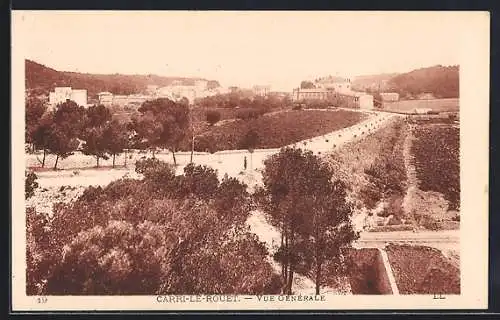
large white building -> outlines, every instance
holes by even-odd
[[[292,101],[319,100],[332,100],[338,98],[343,99],[346,103],[347,106],[356,108],[369,109],[373,109],[374,107],[373,96],[365,93],[352,91],[350,79],[337,77],[328,77],[324,78],[321,78],[315,81],[316,88],[306,89],[297,88],[292,91]]]
[[[320,88],[334,90],[339,93],[349,93],[352,91],[351,88],[351,80],[348,78],[341,77],[337,76],[333,77],[334,76],[331,76],[327,77],[321,78],[315,81],[315,87]]]
[[[264,85],[257,85],[253,87],[253,91],[255,95],[262,96],[266,96],[269,94],[270,90],[270,86]]]
[[[87,107],[88,105],[87,94],[87,90],[83,89],[73,89],[70,87],[55,87],[54,92],[49,92],[49,104],[54,107],[61,103],[65,102],[68,100],[74,101],[77,105]]]

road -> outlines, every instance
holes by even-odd
[[[416,231],[418,232],[409,231],[373,232],[362,232],[359,239],[356,241],[356,245],[362,247],[382,247],[389,243],[404,243],[417,244],[429,246],[438,245],[459,246],[460,240],[460,230],[429,231]]]
[[[405,231],[379,232],[362,232],[359,239],[353,244],[354,247],[359,248],[384,248],[388,243],[415,245],[425,246],[435,248],[441,251],[443,255],[449,258],[451,263],[452,263],[459,268],[460,252],[460,230],[442,230],[440,231],[417,231],[419,232]]]

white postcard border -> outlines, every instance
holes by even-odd
[[[49,296],[45,297],[27,296],[25,292],[26,241],[25,236],[24,194],[23,187],[25,163],[24,158],[24,60],[26,56],[23,34],[29,30],[28,17],[31,11],[12,11],[12,18],[12,214],[12,311],[19,311],[142,310],[166,311],[171,310],[286,310],[293,309],[310,310],[317,309],[326,310],[347,309],[351,310],[374,309],[482,309],[487,307],[488,295],[488,224],[489,90],[489,31],[490,17],[488,12],[447,12],[442,14],[452,14],[463,15],[463,24],[456,26],[462,37],[462,45],[460,70],[461,180],[461,295],[448,295],[445,299],[439,300],[427,295],[389,295],[385,296],[363,295],[326,297],[326,301],[315,301],[301,302],[279,301],[280,296],[275,296],[274,302],[261,302],[255,296],[245,300],[247,296],[238,296],[239,302],[196,302],[174,303],[158,302],[159,296]],[[407,14],[403,12],[380,12],[371,14]],[[358,15],[362,12],[344,12],[335,14]],[[439,14],[421,11],[423,24],[426,14]],[[133,14],[129,12],[119,12],[118,14]],[[174,14],[190,14],[185,12],[177,12]],[[326,12],[313,14],[329,14]]]

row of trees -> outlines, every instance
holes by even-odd
[[[26,141],[32,145],[32,149],[42,150],[43,156],[40,166],[45,167],[46,154],[56,154],[54,169],[57,169],[58,160],[66,158],[79,148],[84,154],[96,156],[97,167],[100,159],[107,159],[112,155],[114,168],[116,155],[122,152],[129,145],[129,132],[127,126],[113,119],[109,109],[103,106],[92,106],[86,109],[69,100],[57,106],[55,110],[46,111],[39,101],[33,99],[27,102],[26,113]]]
[[[271,219],[271,223],[279,229],[281,234],[281,242],[275,258],[282,265],[282,277],[285,284],[284,292],[291,295],[294,272],[313,275],[316,285],[316,294],[319,294],[321,285],[325,282],[324,266],[327,262],[331,271],[340,273],[344,265],[343,260],[344,249],[349,247],[352,242],[359,236],[353,229],[350,218],[352,211],[352,205],[346,201],[346,185],[340,180],[333,178],[334,173],[329,166],[311,152],[293,148],[284,148],[280,152],[266,160],[263,175],[264,187],[257,191],[257,196]]]
[[[35,99],[29,99],[26,104],[26,142],[31,145],[32,150],[42,150],[44,156],[40,162],[42,167],[45,167],[46,154],[53,154],[57,156],[53,169],[57,169],[58,160],[66,158],[77,150],[81,150],[84,154],[96,156],[96,166],[99,166],[99,160],[113,158],[113,168],[115,164],[115,156],[129,148],[149,149],[154,153],[159,148],[171,150],[175,164],[176,163],[175,154],[182,142],[190,133],[190,111],[186,101],[176,102],[166,99],[159,99],[145,102],[139,109],[139,116],[134,117],[130,123],[123,123],[113,118],[109,109],[101,105],[84,108],[69,100],[56,106],[54,110],[47,111],[43,104]]]
[[[236,91],[225,94],[219,94],[214,96],[206,97],[197,100],[196,104],[202,107],[209,108],[251,108],[261,110],[270,110],[288,107],[291,101],[288,97],[281,97],[272,94],[265,96],[260,96],[240,91]]]

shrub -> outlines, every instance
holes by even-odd
[[[210,110],[206,112],[206,121],[211,125],[213,125],[219,121],[220,121],[221,117],[221,113],[219,111],[215,110]]]
[[[402,224],[402,222],[399,216],[393,216],[389,219],[388,224],[389,225],[398,225]]]
[[[177,181],[175,175],[175,167],[171,164],[159,160],[154,158],[147,159],[141,160],[136,161],[136,166],[135,171],[143,175],[145,181],[152,192],[174,192],[176,188]]]
[[[35,189],[39,187],[39,185],[37,181],[38,177],[37,176],[34,172],[25,172],[25,199],[27,199],[33,196],[35,191]]]
[[[82,194],[78,199],[78,201],[85,202],[92,202],[97,200],[104,196],[103,189],[99,186],[95,187],[93,186],[89,186],[84,190]]]
[[[113,181],[106,186],[101,192],[103,192],[109,200],[115,201],[119,199],[126,198],[129,194],[134,194],[138,195],[144,191],[142,186],[143,182],[139,180],[124,178]]]
[[[219,181],[217,175],[217,171],[205,165],[199,165],[195,166],[192,162],[184,167],[184,175],[177,178],[178,196],[185,197],[188,195],[193,195],[204,199],[211,198],[219,185]]]
[[[443,229],[441,227],[441,226],[438,221],[437,221],[432,217],[428,215],[424,215],[421,220],[421,222],[420,222],[423,227],[429,230],[435,231]]]
[[[236,215],[239,211],[238,209],[241,207],[245,207],[249,205],[249,195],[247,191],[247,185],[241,182],[237,178],[230,177],[226,174],[219,185],[217,189],[215,200],[216,207],[218,208],[221,213],[226,214]],[[243,218],[246,219],[246,216]]]
[[[52,274],[48,277],[47,290],[53,294],[90,294],[97,295],[118,293],[137,294],[149,294],[158,292],[161,283],[162,267],[163,261],[173,249],[176,242],[166,228],[147,221],[135,227],[131,224],[123,221],[111,221],[104,227],[96,227],[78,234],[65,250],[62,261],[56,265]]]
[[[293,110],[302,110],[302,105],[299,104],[295,104],[292,109]]]
[[[170,164],[155,158],[147,158],[149,159],[144,159],[136,161],[135,171],[140,174],[145,175],[143,176],[147,179],[153,180],[157,180],[163,176],[170,177],[175,175],[175,171],[174,166]]]

